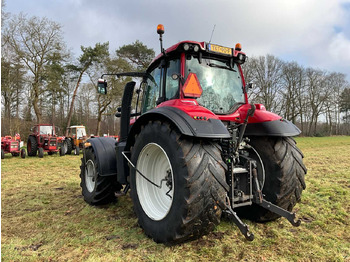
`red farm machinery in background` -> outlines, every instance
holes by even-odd
[[[5,158],[5,154],[10,154],[13,156],[21,156],[21,158],[25,158],[26,156],[26,154],[25,149],[21,149],[21,141],[19,133],[18,135],[17,133],[14,137],[10,136],[1,137],[1,159],[3,159]]]
[[[46,152],[50,155],[55,154],[59,151],[61,156],[64,155],[64,151],[62,145],[59,149],[59,143],[62,144],[61,137],[56,137],[55,126],[50,124],[36,124],[32,129],[32,134],[29,135],[27,142],[27,148],[28,156],[35,156],[38,154],[39,158],[42,158],[44,156],[44,152]]]

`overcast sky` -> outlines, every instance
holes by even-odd
[[[129,0],[6,0],[5,11],[15,14],[22,12],[31,16],[44,16],[62,25],[65,41],[76,56],[80,55],[80,46],[93,46],[98,42],[104,42],[109,41],[111,52],[125,44],[129,44],[138,39],[159,54],[160,49],[156,29],[157,24],[162,23],[165,27],[164,44],[166,48],[179,41],[186,40],[209,41],[215,24],[215,29],[212,39],[212,43],[233,47],[239,41],[242,45],[242,50],[249,56],[272,54],[286,61],[295,61],[304,66],[345,73],[350,82],[350,0],[236,0],[178,0],[174,1],[156,0],[143,1]]]

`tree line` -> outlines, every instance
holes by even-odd
[[[64,41],[62,29],[59,24],[44,17],[29,17],[23,14],[15,15],[4,13],[2,7],[1,78],[1,95],[2,99],[1,116],[1,135],[20,133],[24,141],[30,132],[30,127],[36,123],[54,123],[60,135],[64,135],[70,125],[84,124],[90,134],[98,135],[107,134],[114,135],[118,134],[119,128],[114,115],[120,105],[123,87],[130,78],[111,78],[109,82],[109,91],[107,95],[98,95],[97,90],[97,79],[105,72],[112,73],[132,71],[144,71],[155,55],[155,51],[137,40],[131,44],[125,45],[112,52],[109,51],[109,43],[97,43],[93,46],[81,47],[81,55],[77,58],[69,52]],[[303,131],[304,135],[329,135],[350,134],[350,86],[344,74],[303,67],[294,62],[285,62],[271,55],[251,57],[243,67],[247,82],[253,82],[253,88],[248,91],[251,102],[264,104],[267,110],[272,111],[295,123]]]
[[[299,127],[305,136],[346,135],[350,135],[350,85],[346,78],[345,74],[317,69],[309,67],[305,68],[295,62],[286,62],[272,55],[263,56],[250,58],[244,65],[244,69],[246,80],[253,83],[253,87],[249,94],[252,100],[256,103],[264,104],[267,110],[274,112],[291,121]]]
[[[111,79],[109,83],[109,91],[107,95],[101,95],[97,93],[97,80],[104,72],[113,73],[131,71],[144,71],[154,56],[154,51],[137,40],[131,44],[122,46],[110,54],[109,43],[97,43],[91,47],[81,46],[81,53],[80,57],[75,57],[69,52],[63,39],[61,26],[57,23],[46,18],[32,17],[22,14],[17,15],[5,14],[2,22],[1,85],[2,106],[1,111],[1,131],[3,135],[20,133],[25,139],[30,132],[30,128],[36,123],[53,123],[61,136],[67,133],[67,127],[74,125],[85,125],[90,134],[98,135],[107,134],[114,135],[118,133],[118,126],[113,116],[121,102],[122,91],[125,84],[130,78]]]

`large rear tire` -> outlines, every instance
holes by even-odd
[[[222,211],[225,207],[226,192],[224,187],[228,187],[225,181],[225,171],[226,167],[221,158],[221,148],[215,143],[208,141],[184,137],[171,128],[169,124],[157,121],[148,123],[137,136],[131,154],[131,160],[144,177],[131,168],[130,175],[131,195],[134,205],[134,209],[138,218],[138,222],[148,236],[157,242],[166,243],[176,243],[199,237],[210,232],[220,221]],[[153,184],[161,185],[161,189]]]
[[[117,179],[113,176],[109,176],[103,177],[98,172],[98,165],[94,151],[92,147],[84,149],[84,157],[81,159],[82,163],[80,167],[81,171],[80,175],[81,181],[80,185],[82,189],[82,194],[86,202],[91,205],[100,205],[107,204],[116,200],[115,193],[116,191],[121,189],[121,185],[114,180]]]
[[[294,139],[290,137],[250,137],[250,144],[256,151],[264,164],[265,174],[263,184],[263,189],[262,191],[265,199],[291,212],[293,208],[301,199],[302,190],[306,188],[304,176],[308,172],[303,162],[303,154],[297,147]],[[273,220],[280,217],[280,216],[254,204],[250,207],[244,207],[236,210],[238,213],[243,216],[259,222],[264,222]]]
[[[37,154],[38,148],[38,144],[35,136],[30,136],[28,137],[27,146],[27,150],[28,156],[36,156]]]

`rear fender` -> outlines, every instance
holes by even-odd
[[[291,122],[274,113],[267,111],[263,105],[259,104],[255,104],[256,108],[254,115],[248,119],[248,124],[245,131],[245,136],[280,136],[284,137],[291,136],[296,136],[301,133],[300,129]],[[237,111],[234,119],[239,122],[243,123],[243,121],[246,117],[247,113],[251,106],[247,104],[240,107]]]
[[[117,174],[117,164],[116,157],[115,142],[116,142],[114,138],[106,137],[97,137],[95,138],[91,138],[86,142],[89,142],[93,148],[97,163],[98,167],[98,171],[100,176],[116,176]]]
[[[247,125],[245,132],[245,136],[282,136],[280,137],[296,136],[300,134],[301,132],[302,131],[291,122],[285,119],[281,118],[282,119],[272,121],[268,121],[259,123],[251,123]]]

